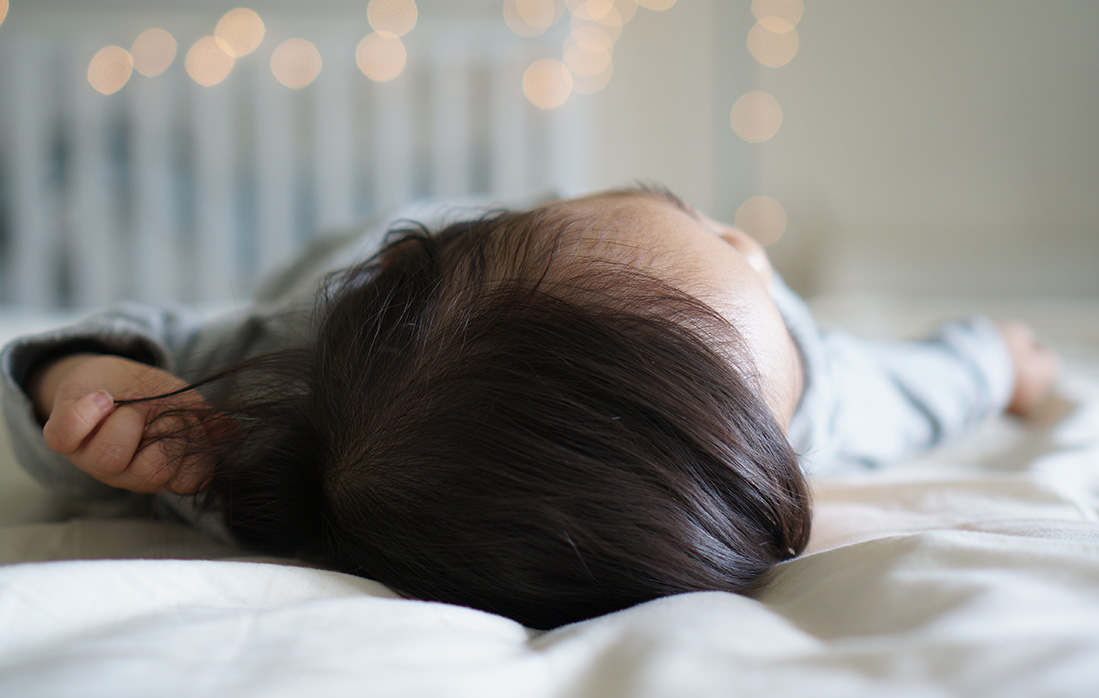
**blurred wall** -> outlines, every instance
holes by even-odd
[[[787,214],[787,231],[771,252],[791,282],[803,291],[881,290],[886,292],[1099,295],[1099,3],[1088,0],[832,0],[808,3],[796,28],[801,44],[794,59],[780,68],[763,67],[748,54],[745,37],[755,22],[749,0],[681,0],[665,13],[638,13],[615,49],[615,75],[610,87],[598,94],[594,185],[614,184],[633,178],[659,179],[716,216],[732,221],[741,202],[760,193],[777,199]],[[757,145],[744,142],[729,128],[729,109],[740,95],[753,89],[772,93],[782,108],[782,124],[774,137]]]
[[[751,0],[679,0],[664,12],[639,9],[614,46],[614,75],[607,87],[594,95],[573,95],[565,109],[581,109],[587,116],[583,142],[588,170],[573,183],[598,188],[642,180],[663,182],[713,216],[732,222],[749,196],[773,196],[786,215],[785,233],[770,251],[791,284],[803,292],[866,290],[886,292],[1099,295],[1099,42],[1099,1],[1079,0],[808,0],[795,29],[800,44],[791,62],[778,68],[764,67],[747,51],[746,38],[756,23]],[[749,144],[730,128],[730,110],[739,97],[754,90],[772,94],[782,110],[781,126],[771,139]],[[502,0],[420,0],[422,18],[453,20],[456,33],[471,16],[501,20]],[[193,14],[204,21],[239,2],[200,0],[183,6],[171,0],[97,0],[96,6],[140,14],[141,8]],[[20,5],[57,9],[44,16],[69,17],[64,8],[88,6],[72,0],[15,0],[0,40],[17,32]],[[363,25],[365,0],[340,0],[323,6]],[[254,0],[255,7],[299,6],[296,0]]]

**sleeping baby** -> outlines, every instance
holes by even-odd
[[[662,188],[616,190],[429,227],[399,221],[373,256],[320,276],[339,254],[314,250],[244,313],[202,323],[183,311],[128,305],[68,328],[14,341],[3,349],[3,408],[17,455],[28,471],[58,493],[79,498],[153,494],[164,509],[249,548],[379,580],[407,597],[462,604],[508,616],[533,628],[550,628],[670,594],[707,589],[750,594],[776,564],[799,554],[807,544],[812,516],[806,474],[869,466],[912,454],[960,434],[1005,409],[1023,414],[1043,397],[1058,373],[1058,360],[1022,326],[976,319],[945,325],[924,342],[870,342],[816,327],[805,306],[776,275],[759,244],[735,228],[715,222]]]

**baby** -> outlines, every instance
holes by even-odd
[[[183,313],[129,306],[63,330],[17,340],[3,349],[3,406],[18,457],[38,479],[66,495],[90,497],[125,491],[153,494],[185,517],[259,551],[294,556],[380,581],[407,596],[462,604],[502,614],[535,628],[554,627],[668,594],[699,590],[753,591],[773,566],[802,552],[810,531],[810,505],[805,474],[873,464],[928,448],[1007,408],[1022,413],[1038,403],[1057,375],[1058,361],[1020,325],[997,325],[980,318],[944,326],[927,342],[871,343],[816,329],[803,303],[778,279],[761,247],[743,232],[707,218],[665,190],[640,187],[545,203],[521,212],[496,211],[431,232],[414,224],[392,231],[377,255],[316,281],[302,263],[245,315],[200,325]],[[307,293],[287,292],[311,279]]]

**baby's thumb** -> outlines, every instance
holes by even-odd
[[[56,406],[43,428],[43,437],[48,448],[62,455],[70,455],[78,450],[90,434],[94,432],[102,420],[113,410],[114,404],[112,396],[104,391],[97,391],[88,394],[71,403]]]

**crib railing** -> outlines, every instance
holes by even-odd
[[[575,100],[554,111],[541,111],[527,102],[521,86],[523,68],[533,59],[551,52],[545,46],[514,36],[497,18],[433,25],[427,16],[405,40],[409,61],[398,79],[373,83],[355,65],[355,45],[369,29],[359,18],[310,16],[264,11],[268,34],[256,55],[239,60],[227,79],[211,88],[199,85],[184,71],[184,53],[211,25],[210,6],[201,3],[205,16],[147,14],[139,19],[68,22],[65,30],[43,22],[0,32],[0,303],[33,307],[86,307],[128,298],[154,302],[183,301],[217,303],[246,297],[261,274],[285,261],[311,237],[342,228],[416,198],[487,194],[496,198],[547,186],[583,187],[585,106]],[[180,49],[169,70],[151,79],[136,73],[120,91],[106,96],[93,90],[86,77],[90,58],[102,45],[123,43],[151,22],[175,34]],[[319,50],[324,66],[314,82],[301,89],[288,89],[273,78],[268,61],[275,44],[291,35],[308,38]]]

